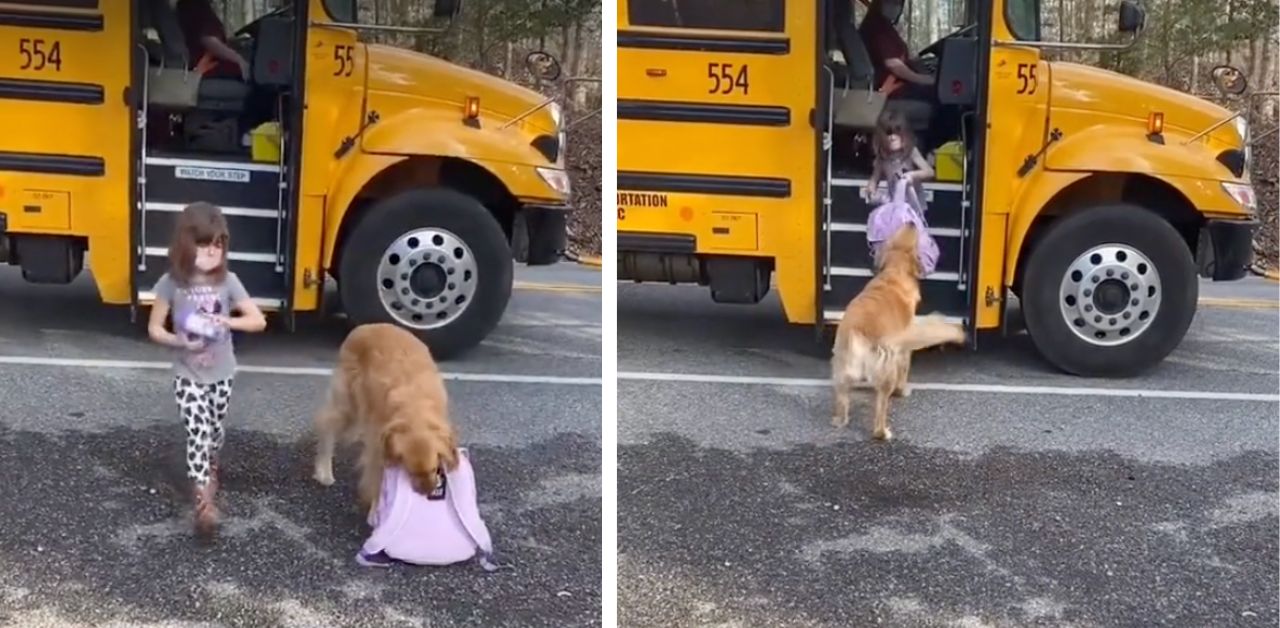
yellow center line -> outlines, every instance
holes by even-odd
[[[1198,302],[1202,306],[1214,308],[1243,309],[1255,309],[1259,310],[1272,309],[1280,309],[1280,299],[1275,300],[1242,298],[1233,298],[1201,297]]]
[[[600,293],[602,290],[601,286],[581,284],[568,284],[515,281],[513,289],[534,292],[555,292],[578,293]]]

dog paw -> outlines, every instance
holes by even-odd
[[[840,428],[846,427],[849,423],[849,418],[847,417],[833,416],[831,419],[831,424],[833,427]]]
[[[334,484],[335,480],[331,472],[319,470],[316,470],[313,475],[313,479],[320,484],[324,486],[330,486]]]
[[[893,437],[892,431],[888,428],[884,428],[883,430],[878,430],[873,433],[873,437],[878,440],[886,441],[890,441]]]

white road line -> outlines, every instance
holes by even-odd
[[[50,367],[64,367],[98,369],[165,370],[172,369],[172,363],[156,361],[62,358],[27,356],[0,356],[0,365]],[[601,386],[601,378],[585,377],[547,376],[493,373],[442,373],[445,380],[476,382],[590,386]],[[239,365],[236,372],[275,375],[329,377],[332,369],[320,367],[306,367]]]
[[[938,391],[1073,396],[1118,397],[1164,399],[1280,402],[1280,394],[1248,393],[1209,391],[1047,386],[911,382],[912,390],[934,390]],[[831,385],[828,379],[768,377],[620,371],[617,376],[620,381],[645,381],[683,383],[694,383],[826,388]]]

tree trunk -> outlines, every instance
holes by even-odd
[[[1233,14],[1234,6],[1233,0],[1227,0],[1226,12],[1227,24],[1231,24],[1233,20],[1234,12]],[[1232,50],[1235,42],[1228,42],[1226,49],[1226,64],[1232,64]]]
[[[568,66],[568,61],[571,57],[573,53],[572,46],[572,33],[568,24],[564,24],[561,28],[560,37],[561,44],[560,51],[560,58],[564,61],[562,67],[567,70]]]
[[[1274,90],[1277,86],[1277,68],[1274,67],[1275,63],[1275,50],[1273,38],[1269,36],[1262,40],[1261,60],[1260,64],[1263,80],[1258,83],[1268,90]]]
[[[574,46],[573,55],[569,64],[569,76],[578,77],[582,75],[582,64],[585,56],[583,42],[584,23],[587,16],[578,16],[575,20],[573,26],[573,34]],[[574,109],[581,109],[585,104],[587,83],[577,82],[572,85]]]
[[[1066,14],[1065,10],[1066,4],[1066,0],[1058,0],[1058,18],[1056,27],[1057,31],[1058,41],[1063,42],[1067,41],[1065,34],[1066,28]]]
[[[487,61],[484,56],[487,50],[487,40],[486,35],[489,13],[489,4],[488,0],[477,0],[476,4],[478,8],[476,28],[477,30],[475,40],[476,44],[477,66],[482,69],[487,69]]]
[[[930,42],[934,41],[935,36],[934,35],[934,3],[926,1],[924,3],[924,11],[925,41]]]

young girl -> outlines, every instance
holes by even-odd
[[[931,179],[936,173],[916,147],[915,138],[903,116],[896,111],[886,111],[879,119],[873,139],[873,147],[875,158],[872,173],[862,194],[865,201],[871,202],[879,197],[879,184],[887,181],[890,195],[899,178],[905,178],[914,189],[920,205],[917,209],[923,216],[924,193],[922,182]]]
[[[902,116],[894,112],[887,112],[879,119],[873,142],[875,157],[873,171],[862,196],[869,202],[874,201],[880,205],[868,214],[866,229],[867,239],[874,263],[878,266],[881,244],[907,223],[915,225],[918,235],[917,252],[921,276],[928,276],[935,269],[940,253],[937,243],[929,233],[925,213],[923,181],[934,177],[934,171],[915,146],[915,139]],[[881,179],[888,183],[888,195],[880,195],[878,188]]]
[[[186,458],[188,478],[193,481],[194,521],[197,532],[208,535],[216,525],[218,513],[214,501],[217,485],[218,457],[224,439],[223,422],[227,414],[236,364],[230,331],[258,332],[266,328],[265,318],[236,275],[226,269],[230,236],[226,221],[219,208],[208,203],[198,202],[187,206],[178,218],[169,251],[169,269],[157,282],[148,328],[151,340],[176,349],[174,394],[187,428]],[[173,334],[164,325],[172,312]]]

